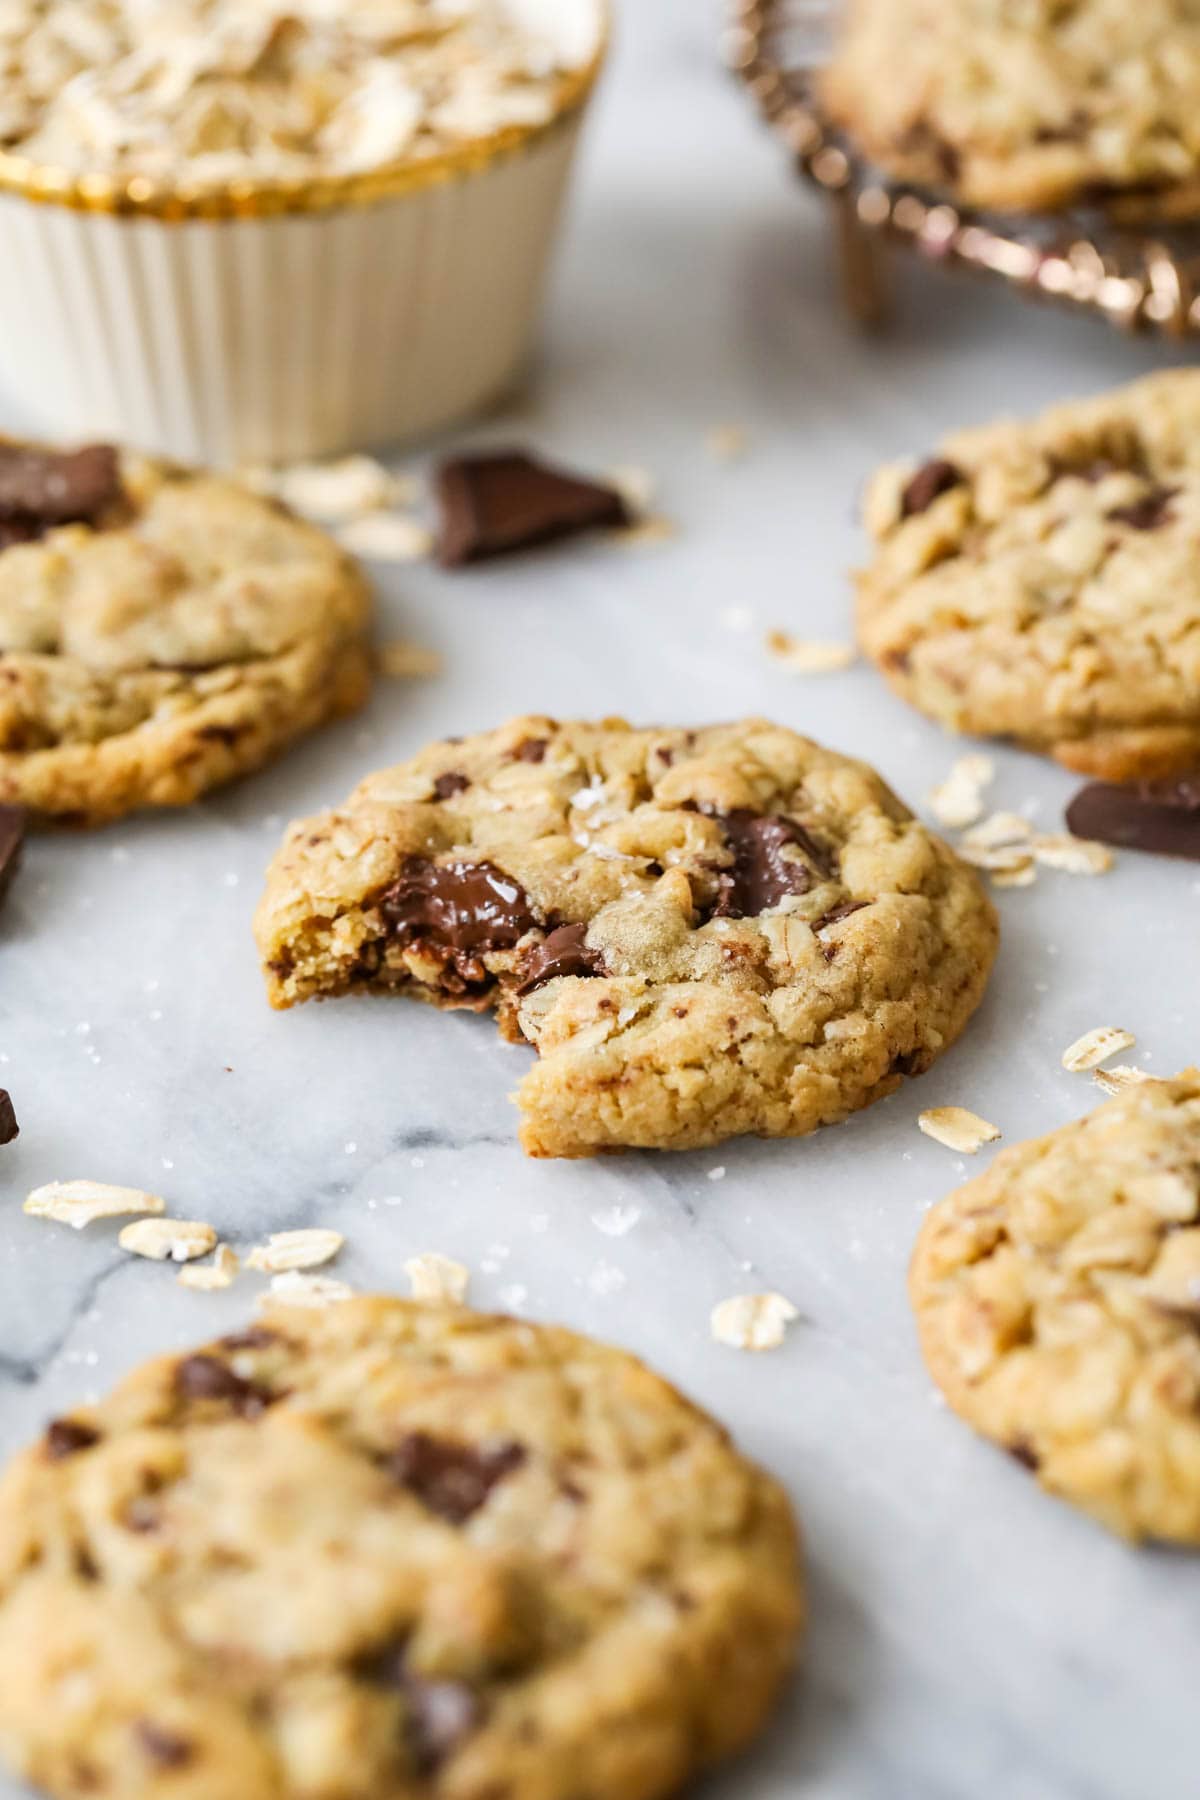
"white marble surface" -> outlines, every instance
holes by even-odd
[[[381,572],[386,635],[409,634],[446,652],[447,675],[428,684],[381,684],[370,711],[190,815],[35,841],[0,928],[0,1080],[14,1091],[23,1135],[0,1155],[0,1432],[5,1449],[151,1351],[217,1332],[249,1312],[254,1277],[222,1296],[187,1295],[162,1268],[123,1258],[104,1226],[79,1234],[22,1218],[21,1196],[46,1178],[84,1175],[160,1189],[182,1215],[211,1219],[236,1240],[312,1220],[346,1232],[345,1277],[365,1287],[402,1287],[405,1257],[435,1247],[472,1265],[477,1301],[558,1319],[637,1348],[712,1408],[787,1482],[808,1528],[813,1612],[807,1675],[759,1752],[711,1788],[712,1800],[1165,1800],[1196,1794],[1195,1682],[1200,1646],[1200,1563],[1182,1556],[1128,1549],[1039,1494],[1027,1476],[934,1404],[914,1346],[902,1278],[920,1211],[963,1172],[962,1162],[916,1132],[919,1106],[963,1102],[1021,1138],[1085,1111],[1095,1091],[1058,1067],[1061,1047],[1093,1024],[1128,1025],[1148,1068],[1170,1071],[1196,1055],[1198,868],[1128,858],[1101,882],[1046,875],[1034,890],[1001,895],[1005,944],[990,997],[964,1042],[919,1084],[818,1140],[562,1166],[522,1160],[506,1095],[522,1062],[486,1022],[367,999],[272,1016],[262,998],[248,922],[282,816],[339,798],[364,770],[525,708],[696,722],[756,708],[875,761],[913,799],[948,767],[953,746],[888,696],[867,669],[802,682],[773,668],[758,641],[770,624],[838,638],[847,632],[846,568],[862,550],[852,510],[862,476],[879,456],[923,448],[943,427],[1103,385],[1165,362],[1166,352],[936,276],[907,281],[901,320],[885,340],[860,342],[834,305],[823,221],[716,62],[716,0],[626,0],[619,55],[591,138],[537,384],[520,408],[472,437],[532,440],[590,468],[631,461],[653,469],[681,536],[659,550],[571,549],[466,575]],[[764,1285],[787,1292],[804,1315],[782,1351],[755,1359],[710,1343],[707,1314],[720,1297]],[[1001,752],[997,800],[1057,824],[1072,780],[1018,753]],[[705,428],[730,418],[751,431],[751,454],[730,468],[706,456]],[[599,1226],[619,1205],[635,1223],[619,1238]]]

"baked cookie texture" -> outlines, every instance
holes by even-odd
[[[1030,422],[1004,422],[955,434],[924,465],[898,464],[881,470],[868,488],[864,516],[876,546],[874,559],[858,578],[858,628],[861,645],[899,695],[952,730],[1013,739],[1080,772],[1115,781],[1171,775],[1200,762],[1200,368],[1165,372],[1095,398],[1056,406]]]
[[[540,1052],[518,1090],[524,1148],[535,1156],[575,1156],[624,1147],[687,1149],[743,1133],[791,1137],[843,1118],[925,1069],[957,1036],[981,998],[996,948],[996,917],[974,874],[912,816],[871,769],[762,719],[702,729],[635,729],[620,720],[571,724],[531,715],[479,736],[433,744],[409,762],[368,777],[342,808],[293,824],[270,870],[255,927],[274,1006],[360,989],[397,990],[442,1006],[497,1010],[503,1034]]]
[[[846,22],[819,91],[829,113],[879,166],[901,180],[950,192],[967,205],[1002,210],[1060,209],[1074,203],[1115,200],[1136,210],[1191,215],[1200,207],[1200,9],[1193,0],[1022,0],[851,0]]]
[[[1200,1543],[1200,1072],[1193,1068],[1174,1080],[1140,1083],[1071,1126],[1013,1148],[929,1213],[918,1238],[909,1287],[926,1362],[952,1407],[980,1432],[1002,1444],[1035,1471],[1041,1484],[1124,1535]]]
[[[323,533],[229,481],[115,453],[102,445],[67,455],[0,441],[0,801],[93,824],[142,807],[182,805],[217,784],[258,767],[294,737],[362,703],[369,685],[367,590],[355,564]]]
[[[751,1737],[792,1664],[803,1608],[796,1527],[783,1489],[737,1454],[723,1430],[630,1356],[558,1328],[381,1298],[348,1300],[321,1311],[277,1305],[249,1332],[143,1366],[101,1404],[59,1420],[8,1469],[0,1488],[0,1746],[19,1775],[65,1800],[584,1800],[656,1800]]]

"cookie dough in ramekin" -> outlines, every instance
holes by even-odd
[[[465,416],[504,391],[524,364],[584,111],[607,47],[607,0],[71,0],[72,5],[17,0],[0,18],[0,264],[0,387],[25,428],[57,439],[110,438],[183,460],[224,464],[292,459],[414,437]]]

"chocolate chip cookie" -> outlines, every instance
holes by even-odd
[[[1160,211],[1189,216],[1200,208],[1200,13],[1191,0],[1074,0],[1069,6],[1046,0],[1016,7],[1011,0],[852,0],[839,44],[821,83],[822,103],[879,166],[905,181],[950,192],[968,205],[1004,210],[1056,209],[1079,202],[1114,201],[1135,212]]]
[[[152,1800],[581,1800],[660,1800],[698,1770],[739,1748],[760,1725],[791,1665],[803,1608],[796,1532],[784,1491],[736,1452],[723,1430],[630,1356],[560,1329],[388,1299],[356,1299],[321,1310],[277,1305],[249,1332],[144,1366],[99,1405],[54,1422],[0,1482],[0,1748],[20,1776],[62,1800],[105,1794]]]
[[[1011,1450],[1045,1485],[1123,1534],[1200,1543],[1200,1071],[1193,1068],[1176,1079],[1136,1084],[1077,1123],[1001,1154],[985,1174],[953,1193],[927,1215],[912,1264],[910,1290],[926,1361],[952,1406],[979,1431]]]
[[[363,702],[368,684],[366,589],[353,563],[321,532],[229,482],[126,456],[99,444],[68,453],[0,441],[0,801],[91,824],[141,807],[183,804],[220,782],[256,768],[294,737]]]
[[[870,769],[761,719],[697,730],[633,728],[619,720],[573,725],[534,715],[479,736],[431,745],[410,762],[367,778],[342,808],[293,825],[271,868],[255,925],[273,1005],[365,989],[400,991],[441,1006],[496,1010],[505,1036],[540,1053],[518,1090],[524,1147],[535,1156],[573,1156],[630,1146],[683,1149],[745,1133],[791,1137],[843,1118],[927,1068],[958,1034],[980,1000],[996,948],[996,917],[974,874],[916,820]]]
[[[1059,405],[1027,423],[1005,422],[952,436],[925,462],[884,468],[869,487],[865,517],[877,551],[858,583],[859,638],[897,693],[952,730],[1011,738],[1080,772],[1115,781],[1164,777],[1200,764],[1200,377],[1200,368],[1161,373],[1097,398]]]

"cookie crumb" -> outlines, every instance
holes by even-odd
[[[725,1176],[727,1171],[725,1165],[716,1165],[707,1171],[707,1177],[710,1181],[715,1182],[722,1180]]]
[[[739,460],[748,452],[750,440],[748,430],[739,423],[728,421],[715,424],[706,431],[704,441],[707,452],[716,461],[728,463]]]
[[[425,560],[432,554],[435,539],[429,528],[413,517],[379,510],[353,518],[339,527],[337,533],[339,542],[355,556],[368,560],[407,563]]]
[[[317,1308],[338,1303],[353,1297],[353,1291],[349,1285],[334,1278],[305,1273],[295,1268],[272,1276],[269,1289],[259,1297],[259,1308],[274,1302]]]
[[[232,1284],[240,1269],[240,1260],[228,1244],[220,1242],[217,1246],[212,1263],[189,1264],[180,1269],[177,1279],[180,1285],[198,1291],[214,1291],[227,1288]]]
[[[217,1243],[217,1233],[211,1225],[203,1222],[160,1217],[147,1217],[132,1222],[119,1232],[118,1241],[119,1247],[132,1254],[152,1260],[186,1263],[208,1254]]]
[[[51,1182],[32,1191],[24,1202],[23,1211],[30,1216],[45,1218],[70,1225],[77,1230],[98,1219],[136,1214],[160,1215],[166,1212],[165,1202],[161,1197],[138,1190],[85,1180]]]
[[[758,1352],[777,1348],[784,1342],[788,1326],[799,1317],[797,1308],[779,1292],[734,1295],[714,1307],[710,1321],[711,1335],[715,1341],[739,1349]]]
[[[999,1139],[1002,1135],[999,1129],[973,1112],[956,1105],[925,1110],[919,1114],[917,1122],[922,1132],[947,1148],[965,1154],[974,1154],[984,1145]]]
[[[244,1260],[246,1268],[262,1272],[275,1273],[320,1267],[333,1260],[345,1245],[344,1236],[335,1230],[324,1228],[306,1228],[271,1234],[265,1244],[255,1246]]]
[[[1093,1079],[1106,1094],[1115,1095],[1137,1085],[1154,1080],[1154,1077],[1141,1069],[1130,1065],[1115,1065],[1109,1069],[1097,1068],[1093,1070]]]
[[[421,1253],[405,1261],[404,1270],[410,1281],[412,1299],[422,1303],[464,1305],[470,1281],[470,1271],[466,1266],[439,1253]]]
[[[985,807],[983,791],[995,778],[994,764],[987,756],[976,753],[958,759],[953,765],[947,778],[928,793],[928,805],[938,823],[949,829],[960,829],[973,825],[982,817]]]
[[[606,479],[620,495],[635,520],[644,517],[648,512],[657,492],[658,481],[650,471],[635,465],[618,465],[607,472]]]
[[[604,541],[618,549],[635,549],[669,542],[679,536],[679,528],[673,521],[662,515],[647,515],[638,519],[631,525],[612,529],[607,532]]]
[[[1100,1027],[1086,1033],[1072,1043],[1062,1054],[1062,1067],[1069,1072],[1082,1072],[1091,1071],[1120,1051],[1131,1048],[1137,1043],[1134,1034],[1120,1028]]]
[[[829,641],[801,640],[782,630],[774,629],[767,633],[764,641],[768,652],[790,672],[797,674],[819,674],[837,672],[850,667],[857,659],[857,650],[852,644]]]

